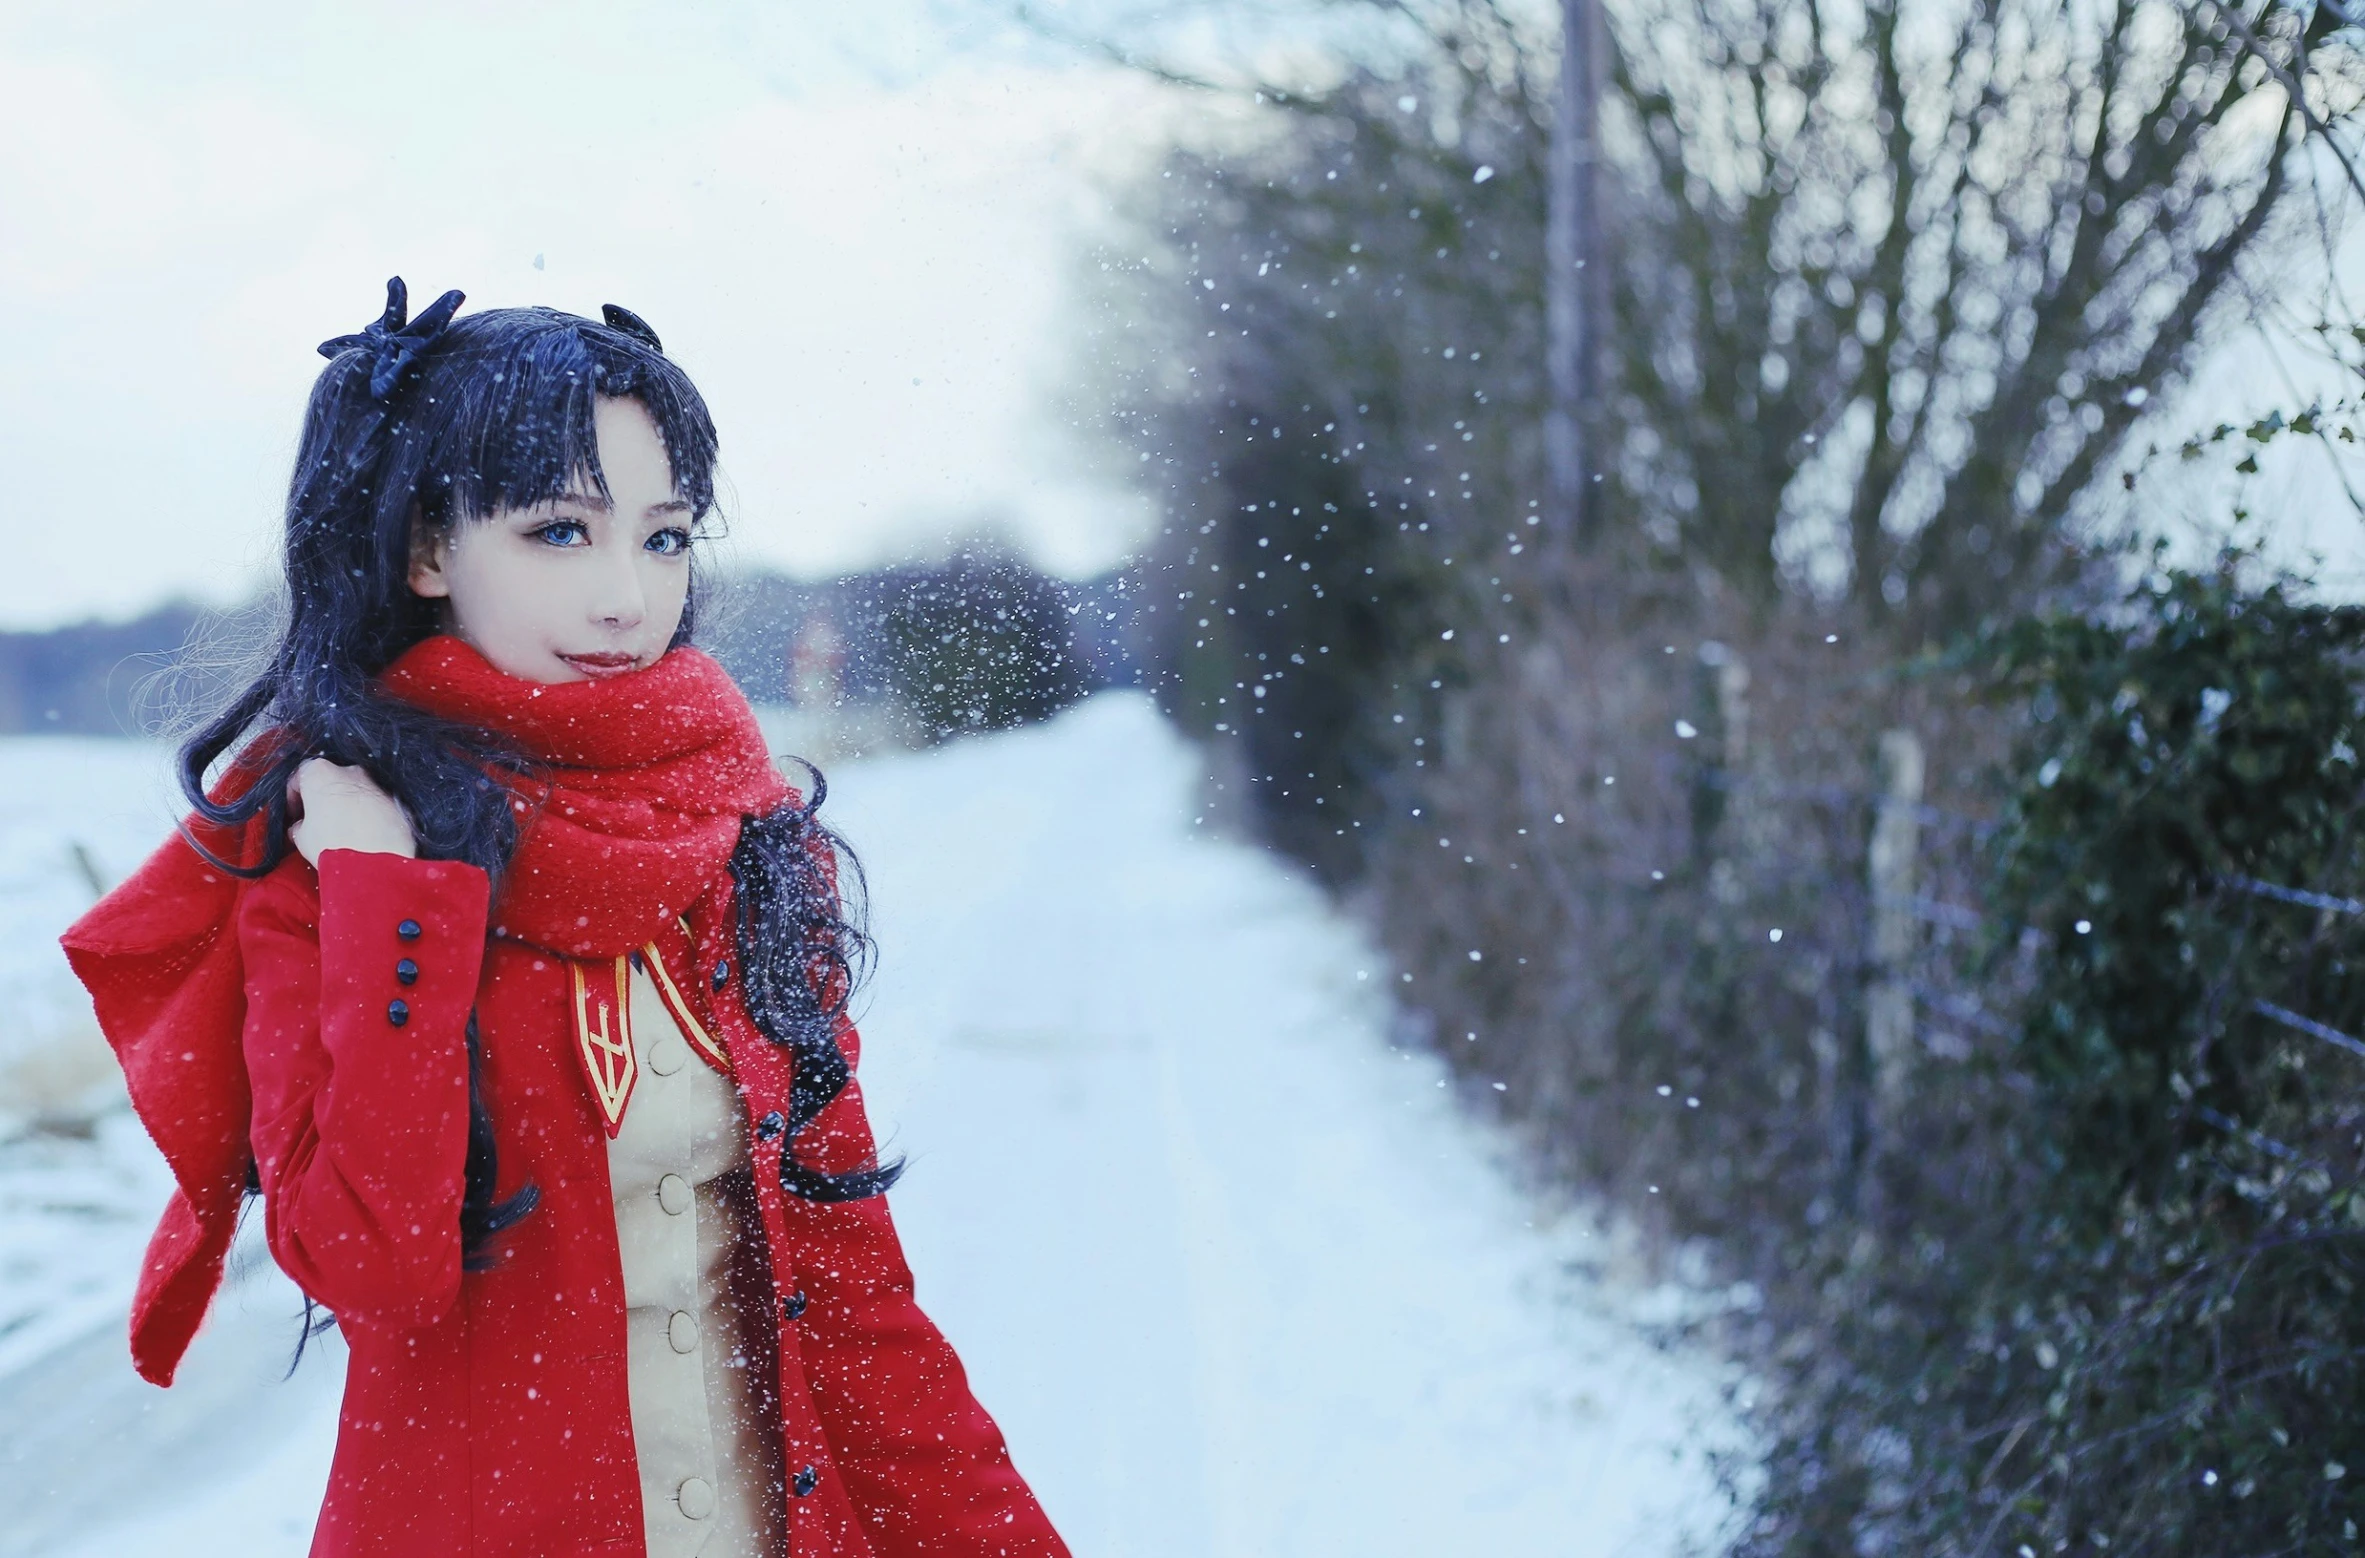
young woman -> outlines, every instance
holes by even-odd
[[[132,1313],[132,1356],[145,1378],[167,1385],[216,1288],[244,1197],[259,1193],[274,1257],[348,1338],[351,1364],[315,1555],[1049,1555],[1065,1553],[944,1341],[916,1306],[859,1093],[847,998],[868,943],[840,903],[837,842],[775,770],[743,694],[690,640],[697,528],[712,506],[716,436],[703,402],[644,322],[611,305],[604,324],[540,308],[455,316],[457,291],[410,321],[399,279],[382,320],[323,345],[286,513],[287,622],[266,670],[181,753],[193,810],[182,831],[64,938],[179,1189],[151,1244]]]

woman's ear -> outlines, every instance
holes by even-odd
[[[430,524],[414,511],[409,536],[408,584],[412,592],[419,597],[433,599],[449,598],[451,590],[445,570],[449,556],[450,528]]]

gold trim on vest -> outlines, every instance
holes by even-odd
[[[684,994],[671,975],[656,945],[653,941],[641,950],[654,985],[665,1007],[692,1047],[721,1075],[731,1076],[732,1067],[727,1053],[722,1045],[701,1022]]]
[[[578,1049],[608,1136],[613,1139],[619,1131],[638,1073],[630,1016],[628,956],[613,959],[612,980],[598,976],[612,972],[601,964],[569,959]]]

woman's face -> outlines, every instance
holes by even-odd
[[[652,418],[634,398],[603,397],[595,404],[594,427],[608,498],[586,480],[566,495],[528,509],[498,509],[481,520],[415,533],[409,582],[415,594],[447,602],[447,628],[506,674],[548,684],[622,674],[652,664],[665,653],[681,620],[688,593],[691,507],[676,493],[666,447]]]

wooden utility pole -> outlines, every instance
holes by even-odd
[[[1589,540],[1597,519],[1599,456],[1595,415],[1608,290],[1601,255],[1598,189],[1598,107],[1605,64],[1605,38],[1598,0],[1562,0],[1563,46],[1550,157],[1546,262],[1547,348],[1550,397],[1544,433],[1550,512],[1545,523],[1580,545]]]

